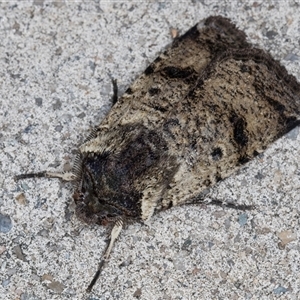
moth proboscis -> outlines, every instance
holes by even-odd
[[[299,124],[300,86],[294,77],[288,74],[285,68],[264,51],[253,47],[246,41],[246,35],[227,19],[220,16],[213,16],[197,24],[182,36],[175,38],[171,46],[159,56],[148,66],[143,74],[134,82],[118,100],[116,94],[116,82],[114,82],[114,106],[99,126],[95,127],[91,134],[79,148],[73,170],[66,174],[49,172],[18,175],[16,179],[36,177],[53,177],[76,183],[73,197],[76,204],[76,213],[84,222],[102,225],[112,223],[113,227],[106,249],[95,276],[87,290],[91,290],[99,275],[124,224],[130,221],[147,221],[154,213],[177,205],[199,203],[203,202],[208,189],[221,180],[228,177],[240,167],[259,154],[271,143]],[[236,206],[232,207],[246,209],[248,206]],[[217,200],[212,200],[216,205],[221,203]]]

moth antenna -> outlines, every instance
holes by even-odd
[[[42,177],[49,178],[58,178],[63,180],[64,181],[72,181],[76,180],[77,176],[73,173],[72,172],[68,172],[62,173],[54,172],[42,171],[44,172],[33,173],[21,174],[17,175],[14,177],[16,181],[21,180],[19,179],[36,178],[44,178]]]
[[[112,229],[110,236],[110,239],[108,240],[106,248],[103,256],[98,266],[98,268],[91,282],[86,290],[88,293],[91,292],[92,289],[94,285],[98,279],[100,275],[103,268],[104,264],[109,258],[112,248],[122,229],[123,225],[123,221],[122,220],[118,220],[120,221],[117,221]]]
[[[218,206],[231,208],[233,209],[245,211],[246,210],[251,210],[255,209],[255,206],[253,205],[249,205],[229,203],[224,202],[220,200],[213,199],[208,202],[208,204],[216,205]]]

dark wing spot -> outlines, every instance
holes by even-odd
[[[154,69],[152,65],[149,65],[144,72],[146,74],[144,75],[149,75],[153,73],[154,71]]]
[[[266,99],[271,106],[277,111],[281,113],[283,113],[285,109],[285,106],[277,101],[269,97],[266,97]]]
[[[244,73],[250,73],[251,75],[251,71],[252,71],[250,66],[248,66],[244,64],[240,67],[241,72]]]
[[[300,119],[299,121],[296,117],[293,116],[286,118],[286,122],[285,120],[286,125],[286,129],[284,133],[287,133],[288,132],[297,126],[299,126],[300,124]]]
[[[216,148],[214,148],[211,154],[213,160],[217,161],[221,159],[223,155],[222,149],[218,147]]]
[[[149,95],[152,96],[157,95],[162,91],[158,88],[150,88],[148,91]]]
[[[125,92],[127,94],[131,94],[129,95],[133,94],[133,92],[131,88],[129,87]]]
[[[173,66],[170,66],[163,68],[162,72],[167,76],[170,78],[180,78],[182,79],[188,77],[192,74],[194,73],[194,71],[193,69],[188,67],[186,68],[178,68]]]
[[[250,158],[246,156],[242,156],[238,159],[238,163],[242,165],[248,162],[249,160],[250,162]]]
[[[238,144],[242,146],[246,146],[248,142],[248,138],[245,131],[246,123],[243,119],[240,118],[234,125],[234,138],[237,143]]]
[[[247,124],[245,120],[242,118],[238,116],[237,116],[235,112],[232,112],[230,117],[229,119],[233,126],[233,137],[236,143],[241,146],[243,147],[247,145],[248,141],[248,139],[246,129]]]
[[[200,35],[199,31],[197,27],[197,25],[195,25],[195,26],[188,30],[185,34],[181,36],[177,39],[179,43],[180,41],[181,43],[181,41],[186,39],[188,37],[192,40],[196,40],[199,36]]]
[[[168,109],[163,107],[159,105],[151,105],[151,107],[157,111],[159,111],[163,113],[166,113],[164,112],[168,111]]]
[[[218,182],[222,180],[222,178],[220,174],[218,172],[215,177],[216,182]]]
[[[169,209],[173,207],[173,201],[170,201],[168,205],[167,209]]]
[[[154,63],[158,63],[158,62],[162,61],[162,59],[159,55],[154,61]],[[168,55],[166,50],[164,53],[164,55]]]

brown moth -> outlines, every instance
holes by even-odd
[[[262,50],[254,48],[246,41],[246,35],[228,20],[217,15],[197,24],[181,37],[175,38],[171,46],[151,63],[142,75],[129,87],[121,98],[117,99],[117,89],[114,81],[114,106],[100,125],[96,127],[84,143],[79,147],[78,154],[73,171],[69,173],[60,173],[46,172],[18,175],[17,179],[36,177],[53,177],[75,182],[74,200],[78,217],[86,222],[102,225],[113,224],[110,238],[96,274],[88,289],[90,291],[99,276],[104,263],[108,259],[113,245],[120,233],[124,223],[131,221],[147,221],[156,212],[178,205],[203,202],[206,191],[216,183],[232,174],[241,166],[263,151],[272,142],[299,124],[300,102],[300,85],[283,67],[268,54]]]

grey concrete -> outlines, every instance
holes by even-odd
[[[94,272],[105,245],[106,231],[103,227],[85,225],[74,216],[71,185],[65,185],[57,180],[29,180],[15,183],[12,176],[26,171],[55,170],[68,170],[74,159],[74,151],[87,135],[90,129],[101,121],[110,107],[111,87],[110,74],[118,79],[121,94],[171,40],[170,27],[176,28],[182,33],[206,16],[219,14],[229,17],[248,34],[250,41],[269,51],[300,80],[300,8],[296,1],[190,1],[175,3],[141,2],[87,2],[83,4],[71,2],[36,0],[32,2],[1,2],[0,7],[0,148],[0,299],[138,299],[190,299],[300,299],[299,213],[300,209],[300,138],[298,128],[277,142],[261,156],[246,166],[237,174],[214,189],[210,197],[256,205],[256,209],[247,213],[213,206],[194,206],[175,208],[155,216],[148,226],[137,224],[129,225],[118,240],[111,257],[92,293],[88,296],[84,292]]]

